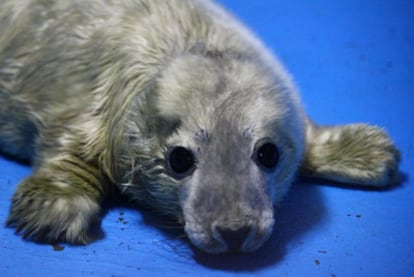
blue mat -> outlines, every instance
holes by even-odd
[[[194,274],[198,276],[224,276],[243,275],[268,276],[414,276],[414,185],[412,179],[414,169],[414,1],[406,0],[290,1],[249,1],[221,0],[223,4],[247,23],[284,62],[296,80],[302,92],[303,101],[310,116],[319,123],[330,124],[365,122],[382,126],[389,132],[402,152],[401,170],[407,176],[401,186],[385,191],[367,191],[306,181],[297,182],[279,209],[275,231],[270,241],[260,251],[251,254],[211,256],[194,251],[178,234],[164,230],[152,218],[141,211],[121,206],[110,210],[102,221],[105,238],[90,245],[80,247],[65,245],[55,247],[24,241],[10,229],[0,226],[0,276],[180,276]],[[5,222],[13,192],[19,181],[30,173],[30,168],[0,157],[0,223]]]

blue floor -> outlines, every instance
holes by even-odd
[[[270,48],[279,55],[295,78],[301,90],[303,101],[310,116],[319,123],[332,124],[355,122],[366,122],[382,126],[388,131],[402,152],[401,170],[405,175],[405,180],[400,186],[384,191],[369,191],[324,184],[314,181],[298,181],[278,210],[278,220],[273,237],[260,251],[247,255],[208,256],[193,250],[177,234],[166,232],[141,211],[125,207],[111,209],[103,220],[104,239],[84,247],[64,246],[60,249],[24,241],[7,228],[0,227],[0,276],[179,276],[197,273],[197,276],[227,276],[240,275],[271,276],[414,276],[414,142],[414,0],[348,0],[340,1],[262,0],[250,1],[222,0],[221,2],[247,23]],[[12,194],[19,181],[30,173],[30,168],[0,157],[0,223],[5,222]]]

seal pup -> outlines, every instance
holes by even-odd
[[[236,251],[249,252],[257,249],[269,238],[275,222],[273,208],[285,195],[296,173],[350,184],[382,187],[393,183],[398,175],[399,153],[386,133],[380,128],[363,124],[340,126],[318,126],[308,119],[302,108],[293,82],[280,63],[244,26],[213,2],[198,0],[72,0],[3,0],[0,4],[0,148],[3,153],[33,163],[33,173],[19,184],[13,197],[7,224],[24,237],[35,241],[86,244],[96,239],[93,230],[100,224],[102,203],[116,188],[138,202],[150,206],[180,222],[192,243],[209,254]]]

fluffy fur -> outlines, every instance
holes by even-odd
[[[89,243],[95,239],[93,230],[100,222],[101,204],[115,187],[136,201],[151,206],[181,222],[194,245],[209,253],[219,253],[232,250],[253,251],[262,245],[270,235],[274,224],[273,205],[281,201],[298,169],[303,174],[351,184],[381,187],[394,183],[398,174],[399,153],[383,129],[362,124],[321,128],[310,121],[303,112],[293,83],[279,62],[237,21],[212,2],[199,0],[18,0],[2,0],[0,6],[0,147],[2,152],[33,163],[34,173],[19,185],[13,199],[8,224],[24,236],[37,241],[50,242]],[[187,149],[194,157],[194,170],[184,176],[177,176],[171,173],[168,155],[177,146]],[[277,148],[278,165],[267,170],[257,163],[257,149],[264,139]]]

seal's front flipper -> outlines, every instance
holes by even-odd
[[[320,178],[344,183],[374,187],[382,187],[392,185],[399,182],[400,177],[398,169],[398,165],[400,160],[400,154],[389,137],[383,129],[377,127],[364,124],[355,124],[329,127],[325,126],[317,126],[311,122],[307,122],[306,151],[300,172],[304,176]]]
[[[33,175],[29,177],[19,185],[13,198],[7,225],[16,229],[17,233],[28,239],[43,243],[49,243],[66,242],[74,244],[86,244],[100,237],[101,233],[99,227],[101,216],[101,203],[106,193],[97,169],[75,158],[67,155],[64,159],[60,158],[40,166]]]

